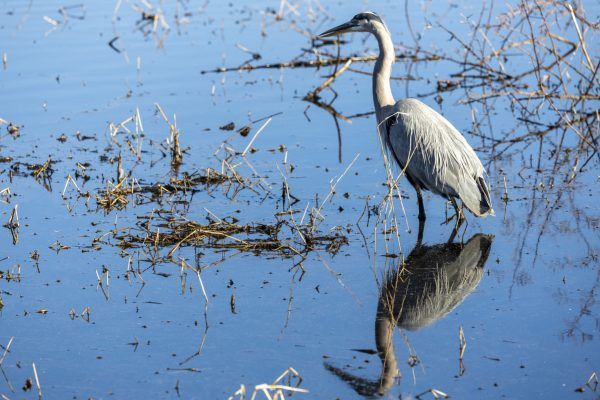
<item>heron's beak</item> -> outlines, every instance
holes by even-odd
[[[333,28],[324,32],[317,36],[321,38],[328,37],[336,35],[339,35],[343,33],[351,31],[357,26],[354,22],[350,21]]]

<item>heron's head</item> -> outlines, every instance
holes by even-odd
[[[372,12],[364,12],[356,15],[349,21],[324,32],[318,36],[321,37],[327,37],[342,34],[348,32],[366,32],[373,33],[380,29],[384,29],[387,31],[386,25],[378,15]]]

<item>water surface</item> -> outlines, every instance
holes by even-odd
[[[479,220],[471,215],[452,245],[447,244],[453,225],[442,225],[448,213],[443,199],[426,194],[428,218],[422,244],[417,243],[417,211],[415,194],[404,178],[400,182],[402,198],[394,198],[399,234],[382,234],[389,226],[377,221],[377,208],[387,193],[385,170],[372,114],[340,121],[341,148],[333,115],[302,99],[331,73],[334,67],[262,69],[222,73],[201,73],[215,68],[290,61],[312,45],[303,32],[318,33],[367,8],[382,12],[401,53],[415,53],[415,42],[408,29],[403,2],[298,2],[297,15],[285,7],[283,19],[276,18],[278,2],[163,2],[160,7],[169,26],[144,35],[134,3],[86,2],[61,14],[58,10],[69,3],[1,0],[0,52],[6,52],[7,64],[0,72],[0,118],[20,127],[18,138],[0,125],[0,158],[0,191],[9,187],[11,196],[0,204],[3,225],[17,204],[20,225],[16,244],[9,228],[0,228],[1,345],[14,338],[2,363],[0,393],[10,399],[38,397],[32,363],[35,367],[44,398],[228,398],[243,384],[250,392],[259,383],[270,383],[290,366],[301,374],[305,398],[413,397],[434,388],[456,398],[594,398],[599,396],[587,379],[599,368],[598,315],[598,157],[592,157],[575,179],[568,179],[571,164],[579,168],[592,152],[578,152],[578,137],[569,130],[507,146],[492,147],[493,141],[527,134],[535,124],[525,122],[510,99],[500,98],[486,105],[463,103],[468,93],[482,93],[483,89],[436,92],[437,81],[452,78],[459,66],[447,60],[421,62],[403,58],[395,64],[393,89],[398,97],[417,96],[443,114],[460,129],[487,165],[497,216]],[[152,216],[152,231],[161,230],[160,214],[207,224],[207,219],[272,224],[291,206],[296,221],[326,198],[333,184],[336,192],[322,206],[319,233],[347,237],[338,252],[317,245],[300,264],[298,255],[183,246],[174,253],[174,261],[161,260],[173,247],[119,247],[119,234],[144,232],[143,224]],[[197,192],[171,196],[132,196],[125,208],[104,210],[95,199],[116,178],[119,153],[124,171],[141,184],[152,184],[209,168],[222,170],[223,144],[241,152],[270,115],[272,119],[251,146],[257,151],[232,158],[237,172],[254,186],[236,192],[235,185],[199,186]],[[446,30],[470,40],[483,5],[424,2],[408,6],[411,26],[423,51],[462,57],[462,49]],[[335,108],[347,117],[372,111],[370,76],[348,70],[335,81]],[[177,125],[183,152],[183,164],[174,172],[165,142],[170,128],[156,110],[156,102]],[[376,42],[356,34],[341,49],[341,55],[374,54]],[[51,157],[53,173],[35,179],[26,165],[43,163]],[[533,118],[547,126],[556,120],[556,111],[545,104]],[[531,60],[517,53],[505,61],[507,69],[527,69]],[[509,6],[485,7],[485,17],[498,22]],[[593,60],[597,62],[597,34],[590,30],[587,43]],[[282,240],[295,246],[302,240],[293,229],[282,233]],[[583,2],[588,20],[597,21],[598,5]],[[114,136],[112,127],[139,113],[140,126],[131,120]],[[284,183],[298,202],[290,206],[281,196]],[[371,63],[353,63],[353,69],[370,72]],[[199,266],[208,304],[193,269]],[[64,185],[70,175],[87,197],[79,195],[73,184]],[[467,346],[460,362],[460,328]],[[400,310],[384,298],[405,299]],[[248,136],[236,133],[244,125],[252,126]],[[576,41],[576,31],[568,29],[564,36]],[[321,96],[329,102],[334,94],[326,89]],[[32,390],[22,391],[27,379],[32,379]],[[234,121],[234,131],[219,129]],[[320,51],[337,53],[333,46]],[[571,60],[582,60],[579,50]]]

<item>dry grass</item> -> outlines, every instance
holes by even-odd
[[[209,219],[208,223],[199,223],[175,216],[168,212],[158,212],[146,217],[138,217],[146,222],[137,225],[137,229],[129,229],[124,233],[117,231],[112,231],[113,244],[124,249],[141,246],[150,249],[168,248],[167,259],[173,259],[173,255],[178,249],[188,246],[226,250],[234,250],[257,254],[270,253],[286,258],[298,256],[303,260],[310,251],[321,250],[336,254],[343,245],[347,244],[347,238],[339,233],[329,234],[312,233],[312,227],[306,226],[291,226],[289,222],[278,219],[272,224],[258,223],[241,224],[237,222],[229,222],[214,216]],[[302,231],[304,239],[302,242],[291,239],[298,228]]]
[[[175,114],[173,117],[173,123],[169,120],[162,108],[158,103],[155,103],[155,107],[169,127],[169,138],[167,142],[171,155],[171,165],[175,168],[181,164],[183,160],[183,154],[180,145],[179,139],[180,133],[177,127],[177,119]]]
[[[98,206],[108,212],[114,209],[120,210],[124,208],[129,204],[132,199],[135,205],[143,200],[147,194],[151,195],[151,200],[156,200],[157,197],[180,194],[185,194],[199,190],[199,186],[203,186],[206,188],[210,186],[221,185],[228,183],[233,185],[237,183],[242,182],[239,176],[231,174],[226,175],[208,167],[203,173],[195,173],[189,174],[184,172],[181,178],[172,177],[168,183],[142,184],[134,178],[124,178],[116,184],[110,181],[107,181],[106,187],[97,193],[95,197]]]
[[[264,395],[266,399],[273,400],[285,400],[285,394],[289,394],[290,398],[293,394],[300,393],[305,394],[309,391],[299,387],[303,379],[299,373],[294,368],[290,367],[284,371],[281,375],[270,384],[260,384],[255,386],[250,397],[250,400],[255,400],[256,396],[260,393]],[[228,400],[248,400],[248,391],[243,383],[240,387],[232,396],[228,397]],[[284,379],[287,378],[287,384],[284,384]]]
[[[31,176],[47,190],[52,192],[52,176],[55,171],[54,166],[57,163],[49,157],[43,164],[16,161],[12,163],[8,172],[12,181],[12,176]],[[10,162],[13,158],[9,158],[5,161]],[[26,171],[21,171],[23,166]]]
[[[111,181],[107,181],[105,189],[95,196],[98,206],[107,211],[115,209],[119,210],[124,208],[129,202],[129,196],[139,193],[139,185],[136,186],[136,182],[133,178],[132,180],[124,179],[115,185]]]
[[[12,237],[12,241],[13,245],[17,245],[19,238],[19,231],[20,225],[18,211],[18,205],[15,205],[12,211],[9,219],[7,223],[2,226],[6,227],[10,232]]]

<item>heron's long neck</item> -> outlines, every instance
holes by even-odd
[[[381,109],[386,106],[394,105],[395,101],[391,90],[390,81],[392,66],[395,60],[395,54],[392,40],[386,28],[382,26],[373,33],[378,42],[380,51],[374,68],[373,81],[373,95],[377,116],[380,117]]]

